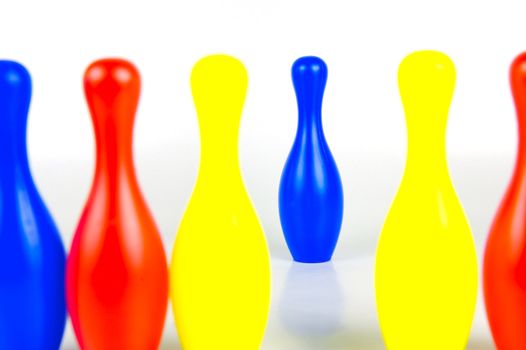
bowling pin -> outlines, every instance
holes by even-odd
[[[486,308],[493,337],[499,350],[521,350],[526,349],[526,213],[526,117],[526,53],[522,53],[514,61],[511,66],[510,77],[513,95],[515,100],[519,132],[518,153],[513,176],[499,208],[490,231],[485,253],[484,266],[484,287]]]
[[[386,346],[390,350],[452,350],[465,348],[470,332],[476,302],[477,284],[477,264],[475,248],[469,225],[450,178],[446,156],[446,128],[448,112],[455,84],[455,70],[453,62],[443,53],[432,51],[420,51],[408,55],[400,65],[398,74],[399,88],[406,115],[408,141],[406,167],[400,187],[385,222],[378,244],[376,258],[376,294],[378,315]]]
[[[26,139],[27,119],[31,96],[31,79],[27,70],[21,65],[12,61],[0,61],[0,305],[0,349],[43,350],[59,348],[65,327],[66,315],[64,284],[65,262],[65,251],[56,226],[41,197],[32,178],[27,152]]]
[[[327,66],[319,57],[302,57],[293,64],[292,73],[299,114],[296,137],[282,174],[279,192],[279,204],[281,225],[290,251],[295,261],[306,263],[322,263],[330,260],[337,244],[343,217],[343,191],[339,173],[323,133],[321,116],[322,100],[327,78]]]
[[[67,301],[70,314],[80,347],[85,350],[144,350],[157,349],[161,338],[168,300],[168,281],[167,262],[158,230],[140,191],[133,164],[132,143],[133,124],[140,91],[140,78],[137,69],[129,62],[117,59],[102,59],[90,65],[84,76],[84,88],[94,127],[96,142],[96,167],[91,191],[76,231],[67,265]]]
[[[247,73],[241,62],[232,57],[224,55],[214,55],[203,58],[194,66],[191,76],[191,86],[199,122],[201,141],[201,162],[196,184],[176,237],[171,266],[171,298],[180,340],[184,350],[252,350],[259,349],[266,325],[270,299],[270,272],[269,255],[263,231],[244,186],[238,159],[238,139],[239,125],[247,87]]]

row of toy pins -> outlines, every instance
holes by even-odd
[[[114,337],[115,333],[106,331],[114,326],[119,330],[121,325],[115,324],[114,319],[108,323],[108,315],[106,315],[106,320],[100,320],[89,318],[91,322],[83,327],[88,329],[83,331],[79,320],[74,320],[75,328],[81,346],[85,348],[91,348],[93,344],[94,348],[107,347],[110,343],[112,348],[129,347],[144,348],[148,348],[157,346],[159,341],[164,317],[163,309],[166,309],[166,302],[160,302],[158,308],[153,308],[153,312],[157,318],[150,315],[149,322],[150,326],[146,327],[142,323],[130,329],[138,328],[132,333],[137,336],[128,336],[128,340],[114,338],[125,338],[123,337]],[[28,348],[51,348],[58,347],[62,334],[65,317],[65,304],[59,300],[47,300],[46,304],[55,306],[46,311],[53,313],[55,309],[55,317],[50,317],[58,322],[50,322],[49,316],[46,319],[45,325],[36,321],[35,328],[45,329],[50,332],[35,332],[32,337],[27,337],[28,332],[31,333],[31,329],[27,329],[27,321],[23,322],[23,326],[14,321],[12,314],[16,314],[19,306],[16,302],[16,297],[4,299],[9,302],[9,306],[5,306],[6,313],[4,313],[5,318],[3,323],[10,326],[3,329],[11,329],[10,335],[1,336],[0,343],[10,349],[13,341],[13,335],[16,335],[17,346],[24,348],[23,342],[28,341]],[[315,221],[317,220],[315,212],[305,216],[305,213],[288,213],[282,208],[286,205],[287,197],[284,188],[287,182],[287,172],[285,168],[280,189],[280,216],[289,247],[294,256],[296,261],[315,262],[320,262],[329,260],[335,247],[341,223],[341,215],[339,214],[331,220],[335,227],[332,231],[333,237],[321,237],[327,241],[308,241],[313,235],[306,235],[302,237],[294,233],[294,226],[287,228],[287,216],[297,216],[291,220],[298,221],[298,217],[308,218]],[[305,118],[314,117],[313,123],[305,123],[313,127],[319,127],[321,132],[321,124],[317,124],[321,119],[321,100],[326,79],[327,69],[324,63],[320,59],[313,57],[306,57],[297,61],[293,68],[293,77],[298,99],[298,104],[300,111],[300,120],[303,114]],[[126,91],[128,103],[120,101],[116,101],[118,96],[113,96],[113,101],[103,101],[102,105],[107,104],[106,109],[109,105],[118,104],[118,108],[128,111],[135,111],[138,95],[139,82],[138,81],[138,74],[135,68],[128,62],[120,60],[102,60],[91,66],[87,73],[93,74],[91,81],[94,95],[100,94],[101,91],[96,91],[100,86],[96,85],[101,83],[101,70],[107,70],[106,73],[117,70],[123,69],[128,73],[124,74],[114,74],[110,82],[103,86],[104,93],[116,94],[116,90],[122,89]],[[515,344],[519,336],[517,330],[522,329],[522,324],[513,323],[510,328],[510,324],[506,322],[510,317],[498,311],[502,306],[502,301],[495,301],[495,298],[491,299],[491,293],[487,293],[488,311],[490,315],[490,321],[496,341],[506,344],[507,339],[513,339]],[[21,67],[12,62],[3,62],[4,68],[9,68],[11,76],[8,78],[9,84],[14,85],[17,91],[9,93],[5,86],[0,91],[5,98],[0,97],[4,103],[7,99],[11,101],[22,96],[22,100],[28,105],[29,104],[30,82],[27,72]],[[268,307],[268,299],[269,293],[265,293],[259,302],[263,307],[259,309],[259,316],[253,318],[253,322],[247,325],[244,321],[244,326],[250,328],[255,325],[259,325],[259,332],[257,329],[253,332],[245,332],[249,335],[243,339],[238,339],[240,343],[241,348],[250,348],[252,345],[257,347],[260,342],[266,318],[266,314]],[[111,274],[99,273],[101,280],[101,286],[108,285],[112,286],[111,290],[105,292],[98,290],[98,297],[102,296],[110,300],[114,300],[118,299],[119,293],[124,293],[123,286],[130,287],[126,282],[115,277],[115,271],[110,271]],[[514,64],[512,72],[512,83],[514,83],[514,90],[520,116],[523,109],[521,103],[525,94],[521,93],[524,71],[524,56],[519,56]],[[210,63],[203,70],[205,71],[211,67],[217,68],[217,62],[222,63],[218,66],[226,65],[227,71],[239,74],[243,81],[244,70],[238,61],[225,56],[213,56],[208,59]],[[208,345],[202,343],[202,340],[196,340],[198,335],[203,333],[204,328],[209,331],[205,321],[196,325],[197,332],[186,329],[188,336],[180,331],[181,339],[185,348],[204,348]],[[496,298],[507,300],[505,304],[508,304],[507,315],[512,311],[520,312],[521,308],[512,303],[517,302],[517,283],[508,279],[500,282],[505,285],[504,292],[515,297],[513,298]],[[500,273],[504,267],[510,269],[510,264],[516,262],[512,256],[502,263],[504,259],[500,257],[489,263],[490,268],[486,269],[486,274],[487,280],[498,277],[495,273],[491,273],[492,269],[499,270]],[[49,243],[49,250],[55,252],[54,265],[60,266],[64,266],[63,250],[56,243],[56,238],[54,244]],[[41,286],[33,289],[29,292],[20,290],[17,297],[27,297],[28,293],[32,295],[36,305],[43,302],[38,296],[39,291],[46,292],[50,290],[43,291],[47,287]],[[50,274],[49,268],[39,267],[33,267],[52,279],[45,280],[50,282],[48,287],[56,291],[60,291],[60,287],[52,286],[54,280],[58,285],[61,278]],[[34,210],[43,218],[44,226],[47,226],[47,230],[56,233],[56,229],[45,209]],[[23,169],[28,168],[27,161],[27,157],[22,156],[19,160],[7,155],[2,159],[3,163],[12,161],[21,163]],[[162,259],[158,259],[158,267],[156,270],[160,275],[167,274],[166,266],[163,267],[164,252],[161,245],[159,252]],[[335,196],[328,203],[336,203],[336,213],[342,210],[343,200],[341,193]],[[11,127],[19,129],[12,134],[22,133],[25,143],[25,120],[19,126],[15,122]],[[73,296],[68,296],[68,304],[78,307],[78,299],[75,293],[80,293],[80,291],[76,291]],[[341,185],[335,164],[333,167],[333,172],[337,181],[331,181],[337,185],[335,187],[341,191]],[[267,262],[262,262],[260,268],[266,277],[270,278],[269,270]],[[22,115],[27,111],[27,107],[22,106],[17,110],[11,107],[10,111],[15,114]],[[93,110],[100,107],[100,96],[96,96],[94,100],[99,99],[99,101],[92,101],[89,109]],[[27,314],[19,314],[25,320],[31,319],[44,314],[30,316],[32,310],[25,310]],[[168,300],[161,295],[159,299],[152,295],[150,300],[143,300],[146,304],[152,301]],[[35,189],[28,185],[26,189],[30,194],[29,197],[34,196],[38,196]],[[8,260],[16,260],[12,258],[16,251],[11,251],[3,256]],[[145,305],[135,305],[135,307],[130,307],[131,310],[138,312],[142,309],[143,311]],[[490,261],[492,256],[491,249],[492,245],[488,244],[488,252],[486,260]],[[229,348],[232,348],[232,339],[226,336],[225,341]],[[176,313],[177,325],[185,323],[184,318],[178,317]],[[167,288],[162,287],[167,284],[166,279],[160,286],[159,291],[164,290],[167,294]],[[515,195],[512,185],[508,194],[508,197]],[[492,291],[492,283],[486,283],[486,289]],[[121,135],[122,139],[129,138],[131,147],[131,135]],[[496,223],[492,232],[500,229],[496,219]],[[307,248],[305,254],[298,253],[298,250],[305,249],[305,244]],[[8,294],[10,288],[4,288],[5,296],[12,296]],[[403,347],[411,346],[411,340],[407,340]],[[145,213],[146,221],[151,221],[149,213]],[[501,216],[509,215],[507,211],[501,210]],[[290,159],[295,157],[292,152],[286,165],[291,163]],[[92,305],[89,305],[86,310],[98,309]],[[10,177],[5,174],[3,183],[9,183],[5,179]],[[308,104],[309,100],[314,100],[318,103]],[[499,304],[499,307],[494,307],[492,312],[492,304]],[[219,74],[218,78],[224,78],[228,75],[223,75]],[[14,141],[5,136],[4,141]],[[29,277],[27,281],[34,283],[36,282]],[[432,59],[435,53],[426,52],[427,55],[431,54]],[[326,162],[333,163],[331,156]],[[384,333],[390,333],[384,329],[385,327],[382,322]],[[218,346],[217,341],[213,340],[216,348]],[[502,288],[495,293],[503,293]],[[308,185],[308,179],[303,179],[307,185]],[[386,335],[386,341],[389,345],[389,339]],[[241,87],[241,90],[246,89],[246,80],[245,87]],[[45,337],[41,335],[45,333],[49,335]],[[54,295],[60,297],[60,292]],[[135,318],[139,318],[136,313],[134,313]],[[519,314],[515,319],[521,319]],[[506,345],[501,348],[511,348]],[[506,237],[506,233],[499,235]],[[78,314],[71,317],[78,318]],[[187,328],[183,324],[180,328]],[[26,337],[19,337],[25,333]],[[111,338],[103,335],[107,335],[111,334]],[[156,243],[159,248],[159,239]],[[137,200],[142,202],[142,197]],[[300,247],[295,250],[295,245]],[[153,225],[151,222],[145,225]],[[153,322],[156,318],[159,322]],[[396,343],[390,345],[396,347]],[[308,111],[309,107],[314,109]],[[306,195],[311,197],[312,193]],[[260,228],[254,231],[261,231]],[[94,310],[95,313],[101,310]],[[207,62],[206,58],[202,62]],[[23,115],[20,119],[25,119]],[[110,148],[114,146],[106,145]],[[267,283],[263,287],[267,288]],[[193,304],[190,299],[189,304]],[[100,330],[105,328],[105,332]],[[7,173],[3,170],[2,174]],[[297,179],[291,181],[300,181]],[[499,239],[493,239],[494,242]],[[155,278],[161,280],[164,278]],[[509,255],[513,255],[512,251]],[[521,275],[523,279],[525,275]],[[512,331],[516,331],[515,335]],[[243,310],[236,310],[240,312]],[[504,323],[506,327],[502,326]],[[43,207],[42,203],[39,204]]]

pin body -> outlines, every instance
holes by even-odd
[[[485,253],[484,266],[484,285],[486,308],[490,325],[495,342],[499,350],[519,350],[526,349],[526,213],[526,106],[526,52],[516,58],[511,66],[510,77],[512,90],[515,100],[519,131],[519,143],[517,159],[513,176],[491,227]]]
[[[197,182],[176,237],[171,266],[171,298],[180,340],[185,350],[242,350],[259,349],[266,325],[270,298],[270,271],[269,256],[263,231],[244,186],[239,166],[237,145],[239,124],[247,86],[247,73],[240,61],[228,56],[217,55],[205,57],[196,64],[191,74],[191,86],[199,121],[201,140],[201,161]]]
[[[64,285],[65,252],[57,229],[33,182],[29,166],[26,143],[26,129],[28,112],[31,96],[31,78],[25,68],[19,64],[11,61],[0,61],[0,252],[0,349],[40,350],[59,348],[63,334],[66,316]]]
[[[448,111],[455,83],[455,68],[450,59],[442,53],[431,51],[415,52],[405,58],[399,67],[399,86],[406,116],[408,139],[407,162],[403,179],[386,220],[378,243],[376,261],[376,288],[377,308],[382,331],[387,348],[393,350],[428,349],[432,350],[465,349],[469,335],[476,301],[477,283],[477,265],[475,248],[468,223],[449,176],[446,157],[445,136]]]
[[[140,192],[134,169],[132,153],[132,140],[133,124],[140,91],[140,80],[138,72],[129,62],[114,59],[96,61],[87,69],[84,80],[84,87],[94,126],[97,146],[95,177],[89,197],[75,234],[67,266],[67,298],[69,311],[80,346],[84,350],[125,349],[149,350],[158,348],[163,328],[167,306],[168,292],[168,275],[166,258],[157,228]]]
[[[297,97],[299,117],[296,137],[282,174],[279,192],[280,219],[287,244],[295,261],[307,263],[318,263],[330,260],[337,244],[343,217],[343,191],[340,176],[335,162],[330,151],[322,129],[321,112],[323,94],[327,78],[327,68],[324,62],[316,57],[302,57],[295,62],[292,69],[292,76]]]

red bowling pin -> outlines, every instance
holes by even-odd
[[[526,52],[516,58],[512,64],[510,74],[511,85],[516,107],[519,132],[519,139],[517,159],[513,176],[493,223],[487,244],[484,263],[484,286],[486,307],[490,325],[495,342],[499,350],[526,350]]]
[[[132,145],[133,124],[140,91],[140,78],[137,69],[127,61],[115,59],[107,59],[94,62],[87,70],[84,77],[84,89],[91,114],[96,138],[96,168],[92,188],[74,238],[67,264],[67,301],[69,311],[80,346],[83,350],[156,350],[159,345],[167,308],[168,292],[167,262],[158,230],[140,191],[133,164]]]

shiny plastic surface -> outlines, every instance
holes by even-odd
[[[31,78],[26,69],[20,64],[10,61],[0,61],[0,349],[34,350],[45,349],[58,349],[63,335],[66,317],[64,284],[65,252],[57,228],[39,194],[31,176],[26,145],[26,127],[31,95]]]
[[[526,349],[526,52],[517,57],[511,65],[510,78],[513,95],[515,100],[519,132],[518,153],[514,172],[506,193],[495,217],[490,231],[485,253],[484,266],[484,287],[486,307],[490,325],[495,342],[499,350],[521,350]]]
[[[476,302],[477,288],[477,259],[474,244],[469,225],[451,182],[447,165],[445,141],[448,112],[455,84],[455,69],[452,61],[444,54],[433,51],[420,51],[409,55],[400,64],[398,76],[400,92],[405,111],[408,137],[407,161],[403,179],[386,220],[378,243],[376,259],[376,290],[377,308],[382,331],[387,348],[391,350],[444,350],[465,349],[470,332]]]
[[[307,263],[316,263],[325,262],[331,259],[339,237],[343,215],[343,191],[340,176],[335,162],[330,151],[323,132],[321,116],[323,94],[327,79],[327,66],[319,57],[302,57],[295,62],[292,68],[292,75],[298,103],[298,127],[296,137],[282,174],[279,193],[280,220],[288,247],[295,261]]]
[[[238,130],[248,82],[245,67],[236,59],[222,54],[203,58],[194,67],[191,76],[191,86],[199,122],[201,141],[201,161],[197,182],[177,234],[171,263],[171,298],[180,340],[184,350],[255,350],[260,348],[267,320],[270,300],[270,268],[269,255],[263,231],[244,186],[238,161]]]
[[[74,238],[67,266],[67,303],[79,344],[84,350],[144,350],[157,349],[162,333],[168,301],[168,281],[167,262],[158,230],[140,191],[134,169],[132,151],[132,140],[133,126],[140,90],[140,77],[135,67],[130,62],[114,59],[95,61],[86,71],[84,79],[85,92],[92,118],[96,139],[96,167],[93,185]]]

